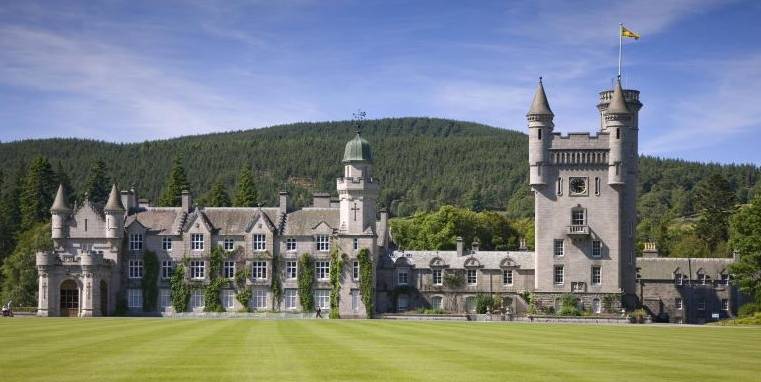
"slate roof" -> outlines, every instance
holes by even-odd
[[[324,222],[330,227],[338,230],[340,217],[339,214],[339,208],[321,208],[307,207],[287,214],[283,235],[290,235],[294,236],[303,235],[311,235],[315,227]]]
[[[158,235],[176,235],[181,233],[181,228],[187,215],[180,207],[148,207],[133,214],[126,217],[125,226],[126,227],[133,223],[138,222],[149,230],[156,231]]]
[[[698,271],[702,269],[707,275],[714,279],[718,278],[722,271],[727,272],[729,265],[733,263],[733,258],[637,258],[637,265],[639,272],[641,278],[651,280],[673,280],[675,271],[679,268],[679,272],[685,275],[689,275],[691,279],[697,279]]]
[[[474,259],[484,268],[489,269],[499,269],[504,260],[508,259],[512,261],[513,265],[521,269],[534,269],[534,252],[524,251],[478,251],[471,254],[467,253],[463,256],[458,256],[456,251],[393,251],[389,256],[391,261],[395,262],[404,257],[408,263],[418,268],[430,268],[431,261],[437,258],[441,259],[444,264],[454,269],[461,269],[465,267],[465,262]]]
[[[528,115],[548,115],[552,116],[554,115],[549,105],[543,85],[543,84],[540,78],[532,103],[528,112]]]
[[[255,207],[251,208],[239,207],[207,207],[199,211],[204,214],[211,226],[215,228],[220,235],[243,235],[249,230],[256,219],[262,214],[266,217],[266,221],[270,228],[277,231],[279,222],[279,208],[261,208]]]

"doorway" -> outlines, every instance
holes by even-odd
[[[71,280],[66,280],[61,284],[60,291],[60,314],[64,317],[77,317],[79,314],[79,289],[75,281]]]

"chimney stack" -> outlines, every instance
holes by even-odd
[[[330,208],[331,204],[331,197],[329,193],[323,193],[315,192],[317,193],[313,193],[313,207],[320,208]]]
[[[643,253],[643,257],[648,258],[655,258],[659,257],[659,254],[655,243],[651,242],[648,242],[644,243]]]
[[[289,202],[289,192],[287,191],[280,191],[279,194],[279,211],[281,215],[286,214],[290,209]]]
[[[458,236],[456,239],[457,256],[464,256],[464,247],[463,238]]]
[[[182,193],[182,209],[187,212],[191,212],[192,207],[192,197],[189,191],[187,190],[183,190]]]

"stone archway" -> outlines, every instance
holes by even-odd
[[[80,303],[80,295],[77,283],[73,280],[65,280],[60,287],[60,300],[59,311],[61,316],[66,317],[76,317],[79,315]]]
[[[105,280],[101,280],[99,285],[100,299],[100,316],[108,316],[108,286]]]

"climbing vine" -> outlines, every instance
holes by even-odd
[[[362,248],[359,252],[357,257],[360,269],[360,293],[366,310],[366,314],[368,318],[372,317],[374,310],[374,278],[373,265],[369,250],[366,248]]]
[[[185,265],[181,263],[174,270],[170,279],[170,283],[172,303],[175,312],[186,312],[188,309],[188,305],[190,297],[190,288],[185,279]]]
[[[298,270],[299,269],[297,280],[298,284],[299,298],[303,312],[309,312],[314,311],[313,285],[314,277],[314,263],[311,257],[308,253],[304,253],[299,258]]]
[[[227,281],[221,277],[222,262],[223,262],[225,255],[224,250],[220,247],[217,246],[212,249],[209,259],[209,282],[204,289],[204,312],[224,312],[225,310],[221,303],[220,294],[222,287]]]
[[[143,255],[143,277],[141,281],[141,285],[143,293],[143,312],[152,312],[157,310],[158,290],[158,286],[157,282],[159,273],[159,266],[157,257],[155,253],[151,251],[145,251]]]
[[[273,310],[279,311],[281,304],[283,295],[283,291],[281,277],[280,261],[279,256],[273,255],[272,260],[272,267],[271,288],[273,296]]]
[[[332,319],[339,319],[340,317],[339,309],[340,303],[340,295],[342,274],[345,255],[339,256],[338,246],[334,242],[330,255],[331,259],[329,269],[329,280],[331,288],[330,297],[330,308],[329,317]]]

